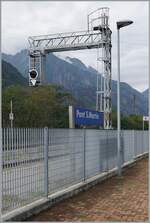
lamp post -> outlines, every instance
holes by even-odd
[[[127,20],[123,21],[118,21],[117,24],[117,36],[118,44],[117,42],[118,46],[118,72],[117,89],[117,140],[118,156],[118,176],[121,176],[121,158],[120,154],[121,150],[120,139],[121,138],[120,135],[121,131],[120,116],[120,32],[119,34],[120,28],[121,28],[129,25],[133,23],[133,21]]]

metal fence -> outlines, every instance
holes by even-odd
[[[47,196],[77,183],[82,182],[91,177],[116,167],[117,165],[117,131],[113,130],[99,130],[77,129],[30,129],[26,128],[22,129],[18,128],[16,129],[3,129],[3,188],[2,192],[3,202],[3,213],[6,213],[10,211],[23,206],[41,198]],[[121,160],[122,164],[126,162],[131,161],[138,155],[148,151],[148,131],[141,131],[127,130],[121,132]]]

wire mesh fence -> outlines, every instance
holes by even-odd
[[[43,129],[3,129],[3,172],[2,177],[3,181],[2,186],[3,186],[2,191],[3,198],[2,202],[3,210],[4,212],[10,210],[20,207],[37,199],[42,197],[44,192],[43,187],[44,177],[44,173],[43,140]]]
[[[3,213],[7,213],[10,211],[23,206],[44,197],[52,194],[68,187],[84,181],[100,173],[109,171],[117,166],[117,131],[113,130],[99,130],[77,129],[53,129],[43,128],[39,129],[27,128],[13,128],[15,129],[3,128],[3,172],[2,176],[3,180],[2,184],[3,188],[2,193],[3,203],[2,201]],[[138,155],[148,151],[148,131],[142,131],[126,130],[121,132],[121,163],[131,161]]]

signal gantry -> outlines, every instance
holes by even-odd
[[[86,31],[73,32],[65,33],[61,33],[50,35],[33,36],[28,38],[29,44],[29,85],[32,86],[41,85],[46,83],[45,77],[46,63],[46,55],[53,52],[71,51],[87,49],[97,49],[97,78],[96,101],[96,110],[104,113],[104,129],[112,129],[111,111],[112,113],[111,94],[111,36],[112,32],[109,27],[109,8],[105,7],[96,10],[87,15],[87,19],[88,27]]]

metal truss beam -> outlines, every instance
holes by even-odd
[[[57,52],[66,51],[70,51],[86,49],[91,49],[95,48],[102,47],[104,44],[109,42],[109,39],[107,39],[101,38],[102,32],[98,31],[89,31],[91,32],[84,31],[86,32],[82,31],[81,32],[65,33],[58,34],[52,35],[46,35],[42,36],[30,37],[28,39],[30,47],[30,53],[38,51],[45,53]]]

